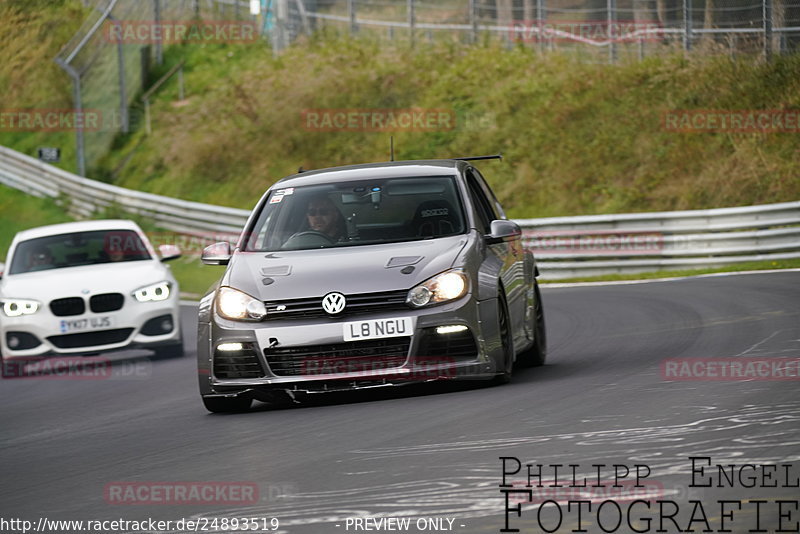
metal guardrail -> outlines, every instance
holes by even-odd
[[[734,265],[741,262],[800,258],[800,201],[767,205],[701,210],[547,218],[516,220],[522,226],[524,245],[534,251],[543,279],[559,279],[619,273],[625,274],[670,269],[688,269]],[[249,215],[250,211],[181,200],[127,189],[83,178],[5,147],[0,147],[0,183],[36,196],[62,199],[70,215],[85,219],[104,209],[113,208],[152,219],[159,227],[179,233],[207,237],[239,234]]]

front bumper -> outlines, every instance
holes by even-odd
[[[95,354],[135,348],[150,349],[178,344],[181,339],[179,302],[177,294],[162,302],[147,302],[141,303],[128,298],[121,310],[102,313],[87,312],[80,315],[62,317],[56,316],[44,305],[36,314],[10,318],[5,316],[0,317],[0,348],[5,361],[16,359],[27,360],[63,355]],[[89,327],[75,332],[69,332],[62,321],[80,321],[87,320]],[[168,324],[172,325],[170,331],[164,327]]]
[[[490,379],[499,372],[491,353],[494,344],[485,340],[482,322],[491,319],[493,303],[479,303],[470,294],[455,302],[429,308],[347,316],[341,319],[285,319],[253,323],[228,321],[213,313],[211,323],[199,323],[198,368],[201,395],[227,397],[241,395],[259,398],[277,390],[310,393],[394,386],[446,379]],[[356,321],[393,319],[410,318],[414,326],[407,336],[396,336],[363,341],[345,341],[344,329]],[[466,328],[459,332],[438,334],[437,327],[455,325]]]

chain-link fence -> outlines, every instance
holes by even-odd
[[[773,54],[800,51],[800,0],[84,0],[94,13],[55,59],[73,78],[75,110],[92,110],[102,123],[77,128],[78,173],[82,175],[107,151],[117,133],[127,132],[143,118],[143,107],[131,104],[154,83],[147,78],[153,64],[161,64],[165,45],[189,40],[233,42],[255,41],[263,32],[277,53],[301,36],[320,31],[358,35],[412,46],[421,41],[447,40],[467,44],[497,39],[511,46],[528,46],[544,54],[554,51],[573,53],[589,61],[613,61],[638,58],[682,49],[696,53],[758,54],[768,59]],[[194,31],[191,20],[210,32]]]
[[[409,41],[447,39],[468,43],[488,38],[497,38],[512,44],[522,44],[546,51],[555,50],[570,51],[613,61],[625,55],[637,58],[678,48],[741,54],[757,53],[767,55],[796,51],[800,46],[800,0],[409,0],[276,0],[277,28],[285,25],[292,37],[314,28],[327,27],[355,34],[370,34],[382,39]]]
[[[110,147],[116,135],[128,132],[143,120],[143,107],[133,103],[152,83],[148,76],[154,65],[162,63],[164,47],[196,38],[213,42],[251,38],[256,27],[246,0],[84,0],[85,5],[92,8],[92,12],[75,36],[64,46],[55,60],[72,78],[74,109],[84,120],[76,130],[78,173],[84,177],[88,165],[92,166]],[[254,25],[236,28],[236,20]],[[250,29],[250,34],[242,36]]]

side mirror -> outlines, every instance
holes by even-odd
[[[231,247],[229,242],[219,242],[206,247],[203,251],[201,258],[202,263],[209,265],[226,265],[229,263],[231,256]]]
[[[490,234],[485,237],[488,244],[494,244],[504,242],[513,241],[521,238],[522,233],[519,225],[512,221],[506,220],[492,220],[490,227]]]
[[[175,245],[169,244],[163,244],[158,247],[162,262],[170,261],[177,258],[181,256],[181,252],[179,248]]]

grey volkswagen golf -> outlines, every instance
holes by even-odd
[[[248,410],[253,399],[270,401],[282,396],[453,379],[510,381],[513,365],[543,365],[546,354],[544,312],[536,279],[538,271],[532,254],[523,248],[520,227],[506,218],[502,208],[470,158],[446,160],[403,161],[332,168],[294,174],[275,183],[258,202],[236,244],[218,243],[204,249],[202,262],[227,266],[226,272],[200,303],[197,356],[200,393],[206,408],[213,413]]]

